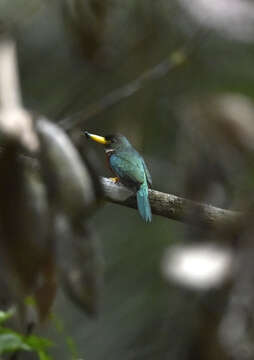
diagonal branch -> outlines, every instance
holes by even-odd
[[[210,32],[200,28],[194,31],[189,37],[185,44],[173,52],[159,63],[140,74],[137,78],[120,87],[115,89],[97,101],[93,103],[84,109],[74,114],[64,118],[58,122],[58,125],[62,127],[64,130],[69,131],[75,127],[84,124],[89,119],[97,115],[110,108],[121,101],[133,95],[142,89],[153,80],[157,80],[163,78],[169,73],[187,62],[192,54],[205,42]]]
[[[164,76],[169,72],[181,65],[187,60],[187,53],[183,49],[179,49],[171,54],[171,55],[155,66],[148,70],[144,72],[138,77],[134,80],[128,83],[121,87],[114,90],[105,96],[97,102],[91,104],[88,108],[68,117],[61,120],[57,124],[67,131],[68,131],[75,127],[80,125],[90,118],[95,116],[99,114],[105,110],[111,107],[120,101],[131,96],[141,89],[149,82],[153,80],[158,79]]]
[[[150,189],[149,192],[149,196],[151,207],[153,214],[158,215],[189,224],[209,227],[221,229],[228,228],[235,230],[240,229],[244,216],[243,212],[222,209],[213,206],[192,201],[184,198]],[[105,178],[101,178],[101,182],[104,190],[105,199],[110,202],[133,208],[137,208],[135,194],[130,190],[121,184],[116,184],[109,179]]]

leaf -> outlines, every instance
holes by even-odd
[[[2,354],[6,352],[14,352],[18,350],[23,350],[30,351],[32,350],[30,346],[23,341],[22,337],[16,334],[12,333],[8,333],[4,334],[1,334],[0,337],[0,354]]]
[[[53,344],[50,340],[40,337],[39,337],[35,335],[31,335],[27,337],[26,337],[25,341],[28,346],[29,346],[34,350],[39,352],[43,350],[46,350],[47,348],[52,346]]]
[[[72,359],[78,359],[78,353],[76,345],[72,337],[70,336],[66,336],[65,339],[67,345],[72,357]]]
[[[2,326],[0,326],[0,355],[7,352],[14,352],[18,350],[33,351],[37,352],[40,360],[51,360],[51,357],[45,352],[49,347],[53,345],[53,343],[47,339],[34,335],[26,336],[20,335],[22,334],[17,333],[12,330]],[[9,312],[0,311],[0,323],[3,322],[13,315],[13,310],[7,311]]]
[[[38,354],[39,356],[39,360],[51,360],[52,359],[51,356],[49,356],[46,352],[42,351],[39,351]]]
[[[11,317],[12,317],[14,313],[14,309],[10,309],[9,311],[1,311],[0,309],[0,324],[2,324]]]

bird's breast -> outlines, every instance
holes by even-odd
[[[106,156],[109,169],[117,176],[117,175],[114,170],[112,166],[111,167],[110,158],[112,156],[115,151],[112,149],[106,149],[105,152]]]

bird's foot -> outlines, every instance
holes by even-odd
[[[111,177],[108,179],[115,183],[118,183],[119,182],[119,178],[117,177]]]

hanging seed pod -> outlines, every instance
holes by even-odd
[[[37,125],[38,132],[41,143],[40,159],[43,173],[48,189],[50,198],[52,204],[56,204],[59,210],[74,220],[81,214],[83,216],[88,214],[94,206],[96,200],[93,181],[80,156],[65,133],[57,126],[44,119],[39,119]]]
[[[97,184],[89,170],[65,133],[57,126],[43,119],[39,119],[37,124],[38,132],[41,143],[41,151],[40,155],[42,170],[49,193],[49,200],[51,205],[52,213],[54,216],[52,238],[56,247],[56,258],[59,276],[64,288],[70,297],[74,301],[89,313],[96,313],[98,306],[98,301],[102,274],[101,257],[98,251],[93,233],[87,225],[87,219],[97,205]]]
[[[57,256],[59,260],[60,274],[60,279],[64,290],[70,298],[73,301],[90,315],[94,315],[98,312],[100,304],[100,296],[102,285],[102,277],[103,261],[97,241],[95,233],[89,224],[84,222],[73,224],[69,224],[67,219],[63,217],[58,218],[57,227]]]
[[[6,261],[13,275],[13,281],[8,286],[13,286],[14,290],[24,296],[28,294],[36,288],[41,266],[48,248],[47,233],[49,216],[46,190],[39,177],[31,171],[22,161],[18,160],[18,147],[14,144],[8,144],[1,154],[0,165],[1,176],[0,181],[0,194],[1,198],[0,209],[1,246],[5,255]]]

